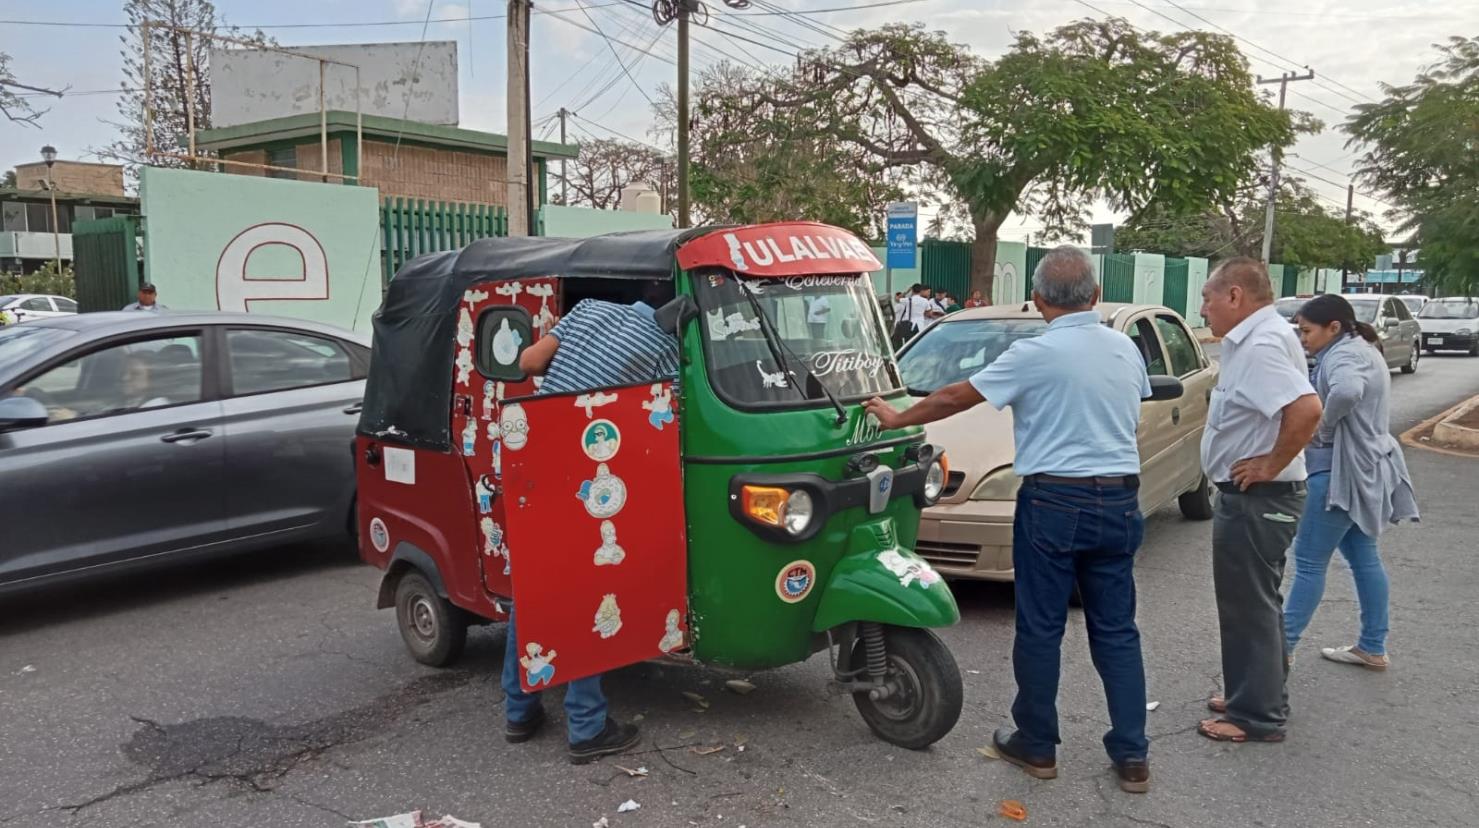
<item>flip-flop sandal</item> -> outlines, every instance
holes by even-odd
[[[1263,743],[1277,743],[1285,740],[1285,735],[1281,733],[1271,733],[1260,736],[1249,734],[1245,731],[1237,734],[1226,733],[1211,729],[1205,722],[1198,724],[1197,732],[1201,735],[1214,741],[1236,743],[1258,742]],[[1241,728],[1233,723],[1223,719],[1217,719],[1214,724],[1223,724]]]

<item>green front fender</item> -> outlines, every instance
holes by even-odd
[[[834,567],[825,587],[812,627],[814,632],[821,632],[849,622],[864,621],[907,627],[931,628],[953,625],[961,618],[957,604],[949,588],[927,562],[908,549],[897,545],[891,523],[886,521],[878,524],[865,524],[854,529],[850,551]]]

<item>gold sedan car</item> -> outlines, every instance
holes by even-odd
[[[928,426],[929,441],[947,450],[951,469],[947,487],[938,504],[922,513],[917,550],[947,577],[1013,581],[1012,538],[1015,501],[1020,482],[1013,472],[1014,453],[1012,412],[983,405]],[[1146,515],[1175,500],[1187,519],[1211,519],[1211,488],[1200,467],[1199,446],[1218,369],[1207,357],[1182,316],[1163,306],[1106,303],[1097,306],[1105,324],[1130,336],[1140,350],[1150,374],[1175,376],[1183,382],[1184,394],[1177,400],[1143,402],[1138,432],[1141,466],[1140,505]],[[945,385],[965,379],[997,358],[1016,340],[1039,335],[1048,325],[1031,304],[968,309],[949,315],[912,339],[899,354],[900,369],[912,394],[923,395]]]

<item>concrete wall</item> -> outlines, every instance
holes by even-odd
[[[326,322],[368,333],[370,316],[380,304],[380,235],[376,191],[370,188],[145,167],[141,173],[140,193],[148,227],[145,239],[146,278],[158,285],[161,302],[174,309],[251,311]]]
[[[670,229],[674,226],[671,215],[614,210],[603,210],[555,205],[545,205],[541,210],[543,221],[543,235],[551,237],[583,238],[608,233],[641,230]]]
[[[1165,257],[1160,254],[1149,254],[1141,253],[1135,255],[1134,272],[1134,286],[1133,301],[1145,304],[1162,304],[1164,299]]]
[[[1199,313],[1201,305],[1201,293],[1209,275],[1209,264],[1208,259],[1188,257],[1188,307],[1184,314],[1189,324],[1195,327],[1204,327],[1206,323]]]
[[[992,299],[993,304],[1013,304],[1025,301],[1029,298],[1025,289],[1027,244],[1023,242],[999,241],[997,246]]]
[[[448,40],[424,43],[395,43],[330,46],[295,46],[290,51],[331,59],[359,67],[359,93],[363,113],[451,126],[458,123],[458,80],[456,43]],[[217,128],[320,111],[320,63],[316,60],[263,49],[212,49],[209,56],[212,92],[211,124]],[[323,88],[326,108],[354,112],[356,108],[355,70],[337,64],[325,64]]]
[[[51,179],[59,192],[117,196],[121,197],[125,195],[123,166],[118,165],[57,160],[51,171]],[[15,168],[18,188],[26,190],[45,190],[48,172],[44,162],[17,164]]]

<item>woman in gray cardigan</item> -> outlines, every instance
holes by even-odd
[[[1379,337],[1369,324],[1357,322],[1351,303],[1337,294],[1325,294],[1308,301],[1295,315],[1303,345],[1316,361],[1310,378],[1325,408],[1320,425],[1306,452],[1308,495],[1294,544],[1295,579],[1285,604],[1286,651],[1291,660],[1296,646],[1322,598],[1330,558],[1337,547],[1350,565],[1359,601],[1361,634],[1355,646],[1322,648],[1324,658],[1376,670],[1387,670],[1388,582],[1376,542],[1386,525],[1419,518],[1415,497],[1401,447],[1389,430],[1390,373],[1376,343]]]

